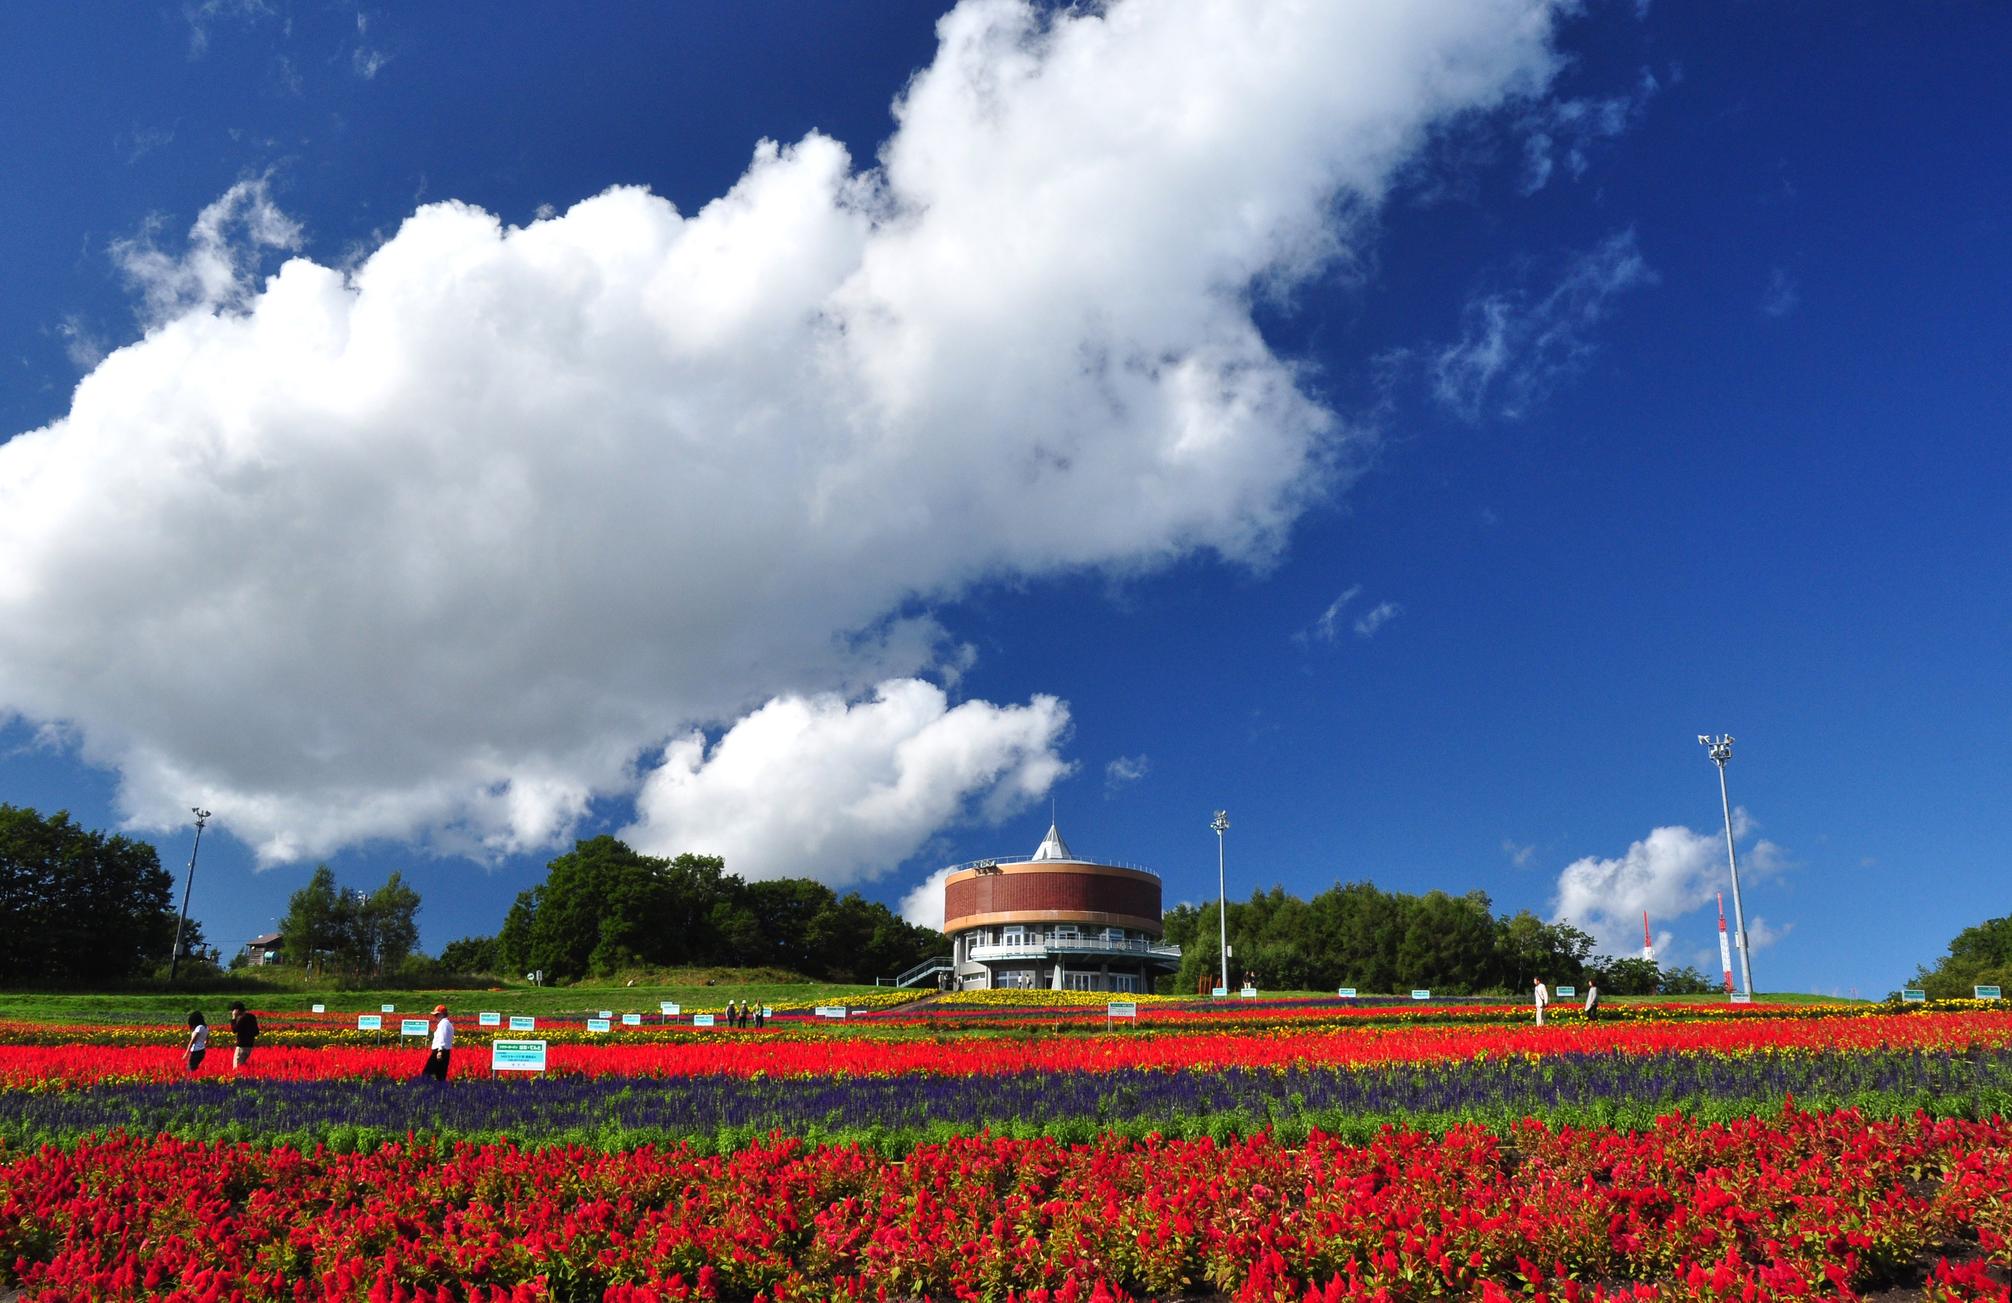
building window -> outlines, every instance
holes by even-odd
[[[1025,945],[1025,932],[1023,927],[1018,925],[1004,927],[1003,944],[1010,946]]]

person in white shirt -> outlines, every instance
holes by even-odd
[[[208,1045],[208,1030],[205,1017],[201,1012],[192,1010],[188,1015],[187,1024],[191,1031],[186,1053],[187,1070],[192,1073],[197,1071],[205,1056]]]
[[[433,1011],[433,1015],[437,1020],[433,1032],[428,1056],[421,1076],[443,1081],[447,1079],[449,1062],[454,1039],[454,1027],[448,1016],[448,1007],[441,1003]]]
[[[1585,1015],[1589,1021],[1596,1017],[1600,998],[1596,980],[1589,980],[1584,1009]]]
[[[1549,994],[1546,986],[1540,977],[1534,980],[1534,993],[1535,1021],[1537,1026],[1542,1026],[1544,1021],[1544,1011],[1549,999]]]

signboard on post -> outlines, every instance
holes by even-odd
[[[1751,993],[1745,992],[1734,992],[1729,997],[1729,1002],[1733,1004],[1752,1004],[1752,999]]]
[[[325,1012],[325,1005],[322,1003],[315,1003],[311,1005],[311,1012],[320,1014]]]
[[[512,1015],[508,1020],[508,1026],[510,1031],[530,1031],[535,1030],[536,1022],[535,1016]]]
[[[666,1017],[680,1015],[682,1006],[677,1002],[665,1001],[660,1003],[660,1013]]]
[[[1122,1002],[1114,1001],[1107,1004],[1107,1018],[1137,1018],[1137,1007],[1136,1002]]]
[[[2001,1000],[2001,987],[1997,985],[1978,985],[1973,988],[1974,998],[1981,1000]]]
[[[622,1015],[621,1022],[623,1026],[641,1026],[642,1016],[638,1013],[626,1013]]]
[[[1240,989],[1240,997],[1245,999],[1254,998],[1258,995],[1258,990],[1254,986],[1246,985]]]
[[[395,1012],[395,1005],[391,1003],[383,1003],[380,1008],[381,1014],[390,1014]]]
[[[1431,993],[1429,989],[1413,989],[1410,993],[1411,999],[1419,1001],[1425,1001],[1431,999]]]
[[[478,1012],[478,1025],[482,1027],[501,1027],[501,1012],[490,1011]]]
[[[598,1033],[605,1033],[610,1031],[611,1025],[610,1020],[606,1018],[591,1018],[586,1021],[586,1027],[589,1032]]]
[[[693,1015],[693,1026],[698,1027],[713,1027],[716,1023],[715,1015],[707,1013]]]
[[[492,1054],[492,1072],[517,1071],[543,1073],[547,1067],[547,1042],[540,1040],[522,1040],[498,1039],[491,1042]]]
[[[369,1015],[358,1015],[356,1028],[360,1031],[378,1031],[382,1029],[382,1015],[371,1014]]]
[[[839,1019],[847,1018],[849,1010],[847,1006],[839,1006],[816,1006],[815,1015],[819,1017]]]
[[[1354,999],[1357,997],[1357,990],[1353,987],[1342,987],[1337,989],[1339,998]]]
[[[612,1020],[614,1016],[613,1011],[609,1010],[600,1010],[597,1015],[600,1020]]]
[[[428,1021],[423,1018],[407,1018],[400,1021],[400,1036],[410,1036],[425,1037],[430,1033],[430,1027]]]
[[[1575,997],[1577,994],[1576,987],[1572,985],[1560,985],[1555,988],[1554,994],[1558,997],[1563,998]]]
[[[1228,992],[1226,987],[1222,986],[1217,986],[1212,988],[1211,995],[1215,998],[1223,998],[1227,996]]]
[[[1918,988],[1908,988],[1902,990],[1902,1001],[1913,1003],[1926,1003],[1926,991]]]

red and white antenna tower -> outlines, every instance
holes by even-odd
[[[1646,961],[1653,963],[1655,959],[1654,947],[1650,929],[1648,912],[1644,910],[1643,921],[1644,932],[1643,930],[1644,942],[1642,956]]]
[[[1733,977],[1731,967],[1730,947],[1723,908],[1723,893],[1718,893],[1718,929],[1725,991],[1730,995],[1733,990]]]

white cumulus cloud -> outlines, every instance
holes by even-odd
[[[1150,568],[1201,551],[1253,566],[1274,560],[1294,519],[1339,483],[1348,431],[1261,337],[1250,308],[1355,251],[1395,173],[1442,122],[1536,97],[1552,77],[1551,6],[1538,0],[1352,5],[1139,0],[1056,12],[1012,0],[966,0],[939,22],[940,49],[896,101],[897,128],[869,169],[827,135],[760,145],[732,190],[692,213],[638,188],[615,188],[518,228],[463,202],[427,204],[353,268],[295,257],[258,285],[252,255],[304,240],[258,182],[244,182],[203,214],[181,255],[139,239],[118,252],[149,306],[149,333],[96,364],[60,420],[0,445],[0,714],[66,724],[88,759],[116,770],[131,825],[162,828],[199,802],[270,863],[386,836],[479,855],[553,845],[596,797],[634,791],[637,758],[690,731],[791,714],[937,664],[943,638],[926,611],[976,578]],[[844,822],[819,834],[857,865],[886,861],[921,825],[904,817],[872,848]],[[668,769],[705,786],[713,765],[674,740]],[[642,829],[679,810],[653,776]],[[760,842],[746,852],[765,866],[796,855]]]
[[[836,886],[882,877],[913,853],[938,829],[967,816],[995,822],[1044,794],[1072,768],[1056,752],[1068,726],[1068,708],[1052,697],[1038,696],[1025,706],[1003,707],[972,700],[951,707],[940,687],[908,678],[880,683],[869,700],[850,704],[838,694],[778,697],[743,719],[709,748],[700,734],[673,741],[664,751],[662,765],[649,773],[637,801],[637,821],[620,835],[645,852],[672,854],[687,850],[724,856],[730,870],[747,879],[808,876]]]
[[[1620,957],[1639,953],[1644,911],[1654,927],[1713,903],[1728,882],[1723,833],[1717,829],[1702,832],[1681,826],[1658,827],[1617,858],[1584,857],[1566,866],[1558,877],[1552,917],[1574,925],[1594,936],[1599,952]],[[1743,886],[1776,875],[1786,866],[1781,847],[1762,838],[1740,852]],[[1748,935],[1756,952],[1786,934],[1788,928],[1767,928],[1758,917],[1748,919]],[[1734,811],[1735,836],[1744,839],[1752,826],[1744,808]],[[1655,933],[1659,952],[1672,944],[1674,934],[1666,930]]]

